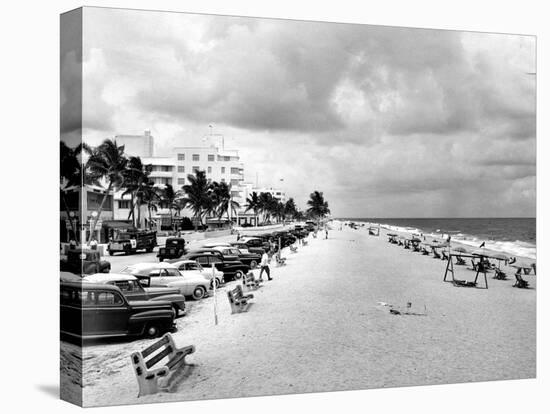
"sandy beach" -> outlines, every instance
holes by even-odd
[[[175,392],[137,398],[137,383],[129,361],[130,352],[143,349],[151,341],[145,340],[89,344],[83,348],[84,387],[82,404],[89,406],[221,398],[479,381],[532,378],[536,375],[535,323],[536,319],[536,275],[523,276],[533,289],[513,288],[515,269],[507,268],[508,280],[495,280],[489,277],[489,289],[461,288],[442,281],[446,262],[388,243],[383,229],[380,237],[369,236],[366,227],[355,230],[344,227],[343,231],[331,230],[328,239],[310,237],[308,246],[300,247],[296,255],[284,250],[288,265],[272,268],[274,279],[255,292],[252,306],[247,313],[231,315],[225,291],[237,282],[231,282],[218,291],[219,325],[214,325],[213,298],[190,303],[188,314],[177,320],[178,331],[172,335],[179,346],[196,345],[196,352],[187,358],[194,366],[190,375],[178,382]],[[388,304],[404,307],[408,301],[420,316],[390,314]],[[457,277],[472,279],[475,273],[463,267],[458,270]],[[73,346],[64,344],[63,348],[69,352]]]

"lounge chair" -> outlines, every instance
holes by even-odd
[[[476,287],[477,285],[477,283],[472,281],[472,282],[464,280],[460,280],[456,279],[454,280],[453,281],[453,285],[461,287]]]
[[[516,283],[513,285],[514,287],[523,288],[528,288],[529,285],[528,282],[523,279],[521,275],[521,268],[518,268],[518,271],[514,274],[516,279]]]
[[[446,260],[448,261],[449,259],[449,255],[448,257],[445,251],[443,251],[442,250],[441,255],[442,260]]]
[[[466,261],[460,256],[457,256],[456,259],[456,265],[466,265]]]
[[[433,252],[433,257],[437,259],[441,259],[441,255],[439,253],[435,248],[432,248]]]
[[[495,274],[493,278],[499,280],[506,280],[507,278],[507,276],[505,272],[497,268],[495,270]]]
[[[429,255],[430,253],[424,246],[422,249],[422,254],[425,255]]]

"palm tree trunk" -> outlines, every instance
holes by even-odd
[[[97,223],[99,219],[104,206],[104,204],[112,188],[112,183],[109,183],[109,185],[103,198],[99,208],[97,211],[97,215],[94,220],[93,218],[92,225],[92,226],[90,230],[90,235],[87,242],[89,243],[91,240],[94,234]]]
[[[149,224],[149,230],[153,229],[152,228],[152,218],[151,209],[151,205],[152,204],[148,203],[148,208]]]
[[[138,213],[137,226],[134,227],[137,227],[139,230],[141,227],[141,203],[139,199],[137,203]]]

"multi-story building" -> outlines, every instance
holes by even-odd
[[[118,145],[125,145],[125,153],[134,156],[138,156],[142,158],[147,157],[154,157],[154,138],[151,134],[150,131],[146,130],[143,135],[117,135],[114,137]]]

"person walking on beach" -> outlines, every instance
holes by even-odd
[[[266,251],[265,250],[262,256],[260,264],[261,268],[259,276],[259,281],[263,281],[262,276],[264,271],[266,272],[268,279],[268,280],[272,280],[272,277],[270,276],[269,259],[268,255]]]
[[[325,239],[328,239],[328,227],[325,226]]]

